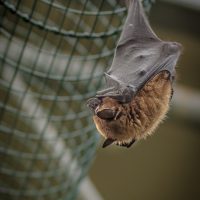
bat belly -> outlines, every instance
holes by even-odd
[[[109,97],[105,97],[102,101],[101,105],[97,108],[97,112],[98,112],[110,109],[114,113],[113,118],[107,119],[103,119],[94,114],[93,118],[95,123],[98,130],[103,137],[113,139],[115,143],[120,145],[124,144],[128,144],[135,140],[145,138],[149,135],[151,135],[158,125],[164,118],[169,108],[169,104],[171,96],[172,90],[169,71],[162,71],[145,84],[144,86],[137,94],[130,103],[124,104],[117,102],[116,100]]]

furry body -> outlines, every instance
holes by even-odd
[[[133,140],[137,140],[145,138],[149,135],[151,135],[158,125],[164,118],[169,108],[169,104],[172,92],[172,89],[169,72],[163,71],[156,75],[149,81],[143,87],[132,100],[130,103],[123,104],[119,102],[112,98],[108,97],[103,98],[101,103],[96,109],[96,113],[101,112],[105,110],[112,110],[117,115],[112,119],[103,119],[94,114],[93,118],[95,123],[98,130],[103,137],[108,138],[114,140],[116,144],[125,146],[130,144]]]

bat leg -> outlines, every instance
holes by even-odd
[[[104,148],[110,145],[115,141],[117,141],[115,139],[107,138],[104,142],[102,146]]]

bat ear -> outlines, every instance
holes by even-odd
[[[117,141],[115,139],[107,138],[104,142],[102,146],[104,148],[110,145],[115,141]]]
[[[114,110],[107,108],[104,109],[96,112],[96,114],[99,118],[107,120],[105,119],[113,119],[114,118],[116,113],[115,112]]]

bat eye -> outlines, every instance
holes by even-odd
[[[97,111],[96,115],[100,118],[103,119],[107,120],[105,119],[109,120],[107,119],[113,119],[115,116],[115,111],[111,109],[107,108],[100,111]]]

